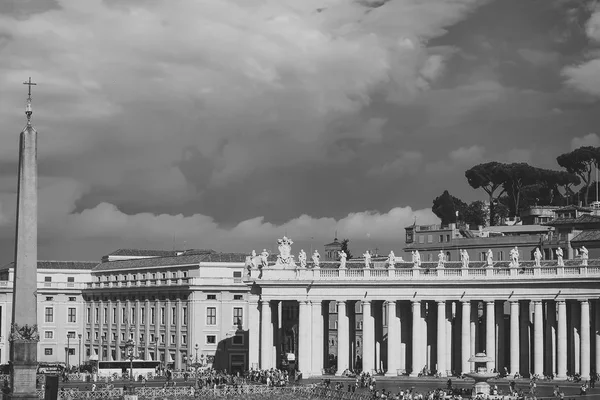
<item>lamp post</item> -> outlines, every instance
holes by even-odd
[[[67,333],[67,351],[66,360],[67,372],[70,368],[69,360],[70,358],[70,337],[71,337],[70,333]]]
[[[80,373],[81,371],[81,342],[82,334],[78,334],[79,344],[79,348],[78,355],[79,353],[79,358],[78,369]]]
[[[135,343],[134,339],[130,337],[125,343],[125,347],[128,353],[128,357],[130,362],[130,367],[129,380],[133,382],[133,367],[134,351]]]
[[[192,365],[193,368],[194,366],[196,379],[197,380],[198,371],[199,365],[200,367],[198,356],[198,354],[199,346],[197,342],[194,347],[195,351],[195,355],[194,362]]]

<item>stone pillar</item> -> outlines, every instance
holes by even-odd
[[[412,352],[412,367],[411,371],[410,376],[417,377],[422,368],[421,361],[421,338],[422,332],[420,332],[421,322],[421,303],[418,301],[411,301],[412,309],[412,344],[411,348]]]
[[[557,327],[556,310],[556,304],[553,300],[546,301],[546,329],[545,352],[545,370],[547,374],[556,374],[556,331]]]
[[[176,366],[179,365],[179,368],[184,368],[188,365],[182,365],[181,337],[182,315],[182,310],[181,299],[178,297],[175,304],[175,316],[172,318],[175,320],[176,340],[175,346],[176,348]],[[135,321],[132,321],[132,323],[136,324]]]
[[[151,359],[150,356],[150,349],[154,349],[153,344],[150,339],[150,301],[147,297],[144,302],[144,311],[143,309],[144,317],[143,316],[144,324],[144,332],[145,340],[144,344],[145,344],[144,350],[146,354],[147,359]],[[192,344],[191,340],[194,339],[189,335],[190,344]],[[157,355],[156,354],[154,360],[156,360]],[[189,310],[190,314],[191,316],[191,310]]]
[[[371,300],[366,300],[362,302],[363,310],[363,340],[362,338],[363,346],[363,354],[362,359],[363,367],[363,371],[370,373],[375,367],[375,327],[374,318],[372,314]]]
[[[519,302],[520,309],[519,314],[519,335],[520,339],[519,350],[520,363],[519,367],[519,371],[522,376],[529,376],[531,373],[531,342],[530,338],[531,324],[530,302],[527,300]]]
[[[510,374],[514,375],[517,372],[519,372],[519,316],[519,301],[511,301],[510,304]]]
[[[28,119],[26,128],[20,134],[17,207],[17,219],[15,254],[14,281],[12,301],[12,318],[11,333],[9,337],[11,368],[10,387],[12,391],[9,398],[28,399],[37,399],[36,389],[37,347],[39,340],[37,328],[37,186],[37,133],[30,121],[31,113],[31,96],[29,96],[26,114]],[[26,329],[26,325],[31,328]]]
[[[388,327],[387,354],[387,366],[386,376],[397,376],[398,369],[400,369],[400,356],[399,352],[400,342],[400,321],[397,314],[397,306],[396,301],[388,301],[387,304]],[[364,337],[363,342],[364,344]]]
[[[311,359],[312,352],[311,345],[311,305],[310,301],[301,300],[299,303],[299,316],[298,339],[298,369],[306,375],[310,375],[312,366]]]
[[[557,335],[557,379],[566,379],[567,367],[567,319],[566,304],[565,300],[558,300],[558,312]]]
[[[437,372],[442,374],[442,376],[446,376],[446,372],[449,368],[447,366],[447,358],[446,343],[447,339],[446,324],[446,305],[445,301],[437,301],[437,306]]]
[[[568,329],[572,332],[572,343],[573,347],[572,356],[573,354],[572,360],[568,360],[569,370],[571,370],[571,365],[573,366],[572,371],[574,373],[581,373],[580,367],[581,365],[580,361],[581,359],[581,318],[580,305],[578,301],[572,301],[566,304],[570,310],[570,325]]]
[[[261,300],[261,347],[260,368],[264,370],[272,368],[273,336],[272,317],[271,306],[269,300]]]
[[[594,328],[595,333],[594,337],[595,343],[595,368],[596,373],[600,373],[600,301],[596,299],[594,306],[594,322],[595,330]]]
[[[346,369],[348,369],[349,363],[349,324],[346,306],[346,301],[338,301],[338,330],[337,328],[338,342],[337,348],[338,356],[338,369],[336,373],[337,376],[341,376]]]
[[[470,356],[474,355],[478,352],[479,348],[478,343],[479,330],[478,323],[478,309],[479,301],[475,301],[471,303],[470,328]],[[470,370],[474,370],[474,364],[470,364]]]
[[[116,304],[116,335],[115,352],[115,356],[114,361],[121,361],[121,332],[122,328],[121,319],[121,311],[122,305],[121,298],[118,296]],[[111,340],[109,337],[109,344]],[[109,358],[110,360],[110,353]],[[166,357],[165,362],[166,364]],[[111,310],[108,311],[111,312]],[[111,345],[112,348],[112,342]]]
[[[500,373],[504,372],[506,365],[506,351],[505,338],[504,301],[498,301],[495,306],[495,318],[497,335],[496,358],[496,367]]]
[[[585,300],[580,301],[581,309],[580,350],[581,353],[580,358],[580,369],[581,379],[585,381],[590,379],[590,355],[591,351],[590,344],[590,311],[589,302]]]
[[[471,370],[469,361],[471,348],[470,347],[471,343],[470,332],[470,325],[471,305],[470,301],[466,300],[462,302],[462,313],[461,336],[461,373],[467,373]]]
[[[321,375],[323,367],[324,339],[324,320],[321,300],[315,301],[313,300],[311,305],[312,309],[312,322],[311,326],[312,332],[312,344],[311,348],[312,352],[312,373],[315,375]]]
[[[488,370],[490,371],[494,369],[496,365],[496,346],[495,323],[495,304],[494,300],[486,302],[486,310],[485,314],[486,322],[486,354],[494,359],[494,361],[488,362],[487,365]]]
[[[258,300],[257,298],[251,297],[248,303],[248,335],[249,345],[248,343],[249,354],[248,367],[251,369],[260,369],[260,314]]]
[[[534,363],[533,374],[538,375],[538,377],[542,378],[544,374],[544,363],[543,356],[544,352],[543,329],[543,309],[541,300],[535,300],[534,303]]]
[[[447,303],[446,312],[446,322],[445,320],[446,328],[446,372],[451,372],[453,369],[453,355],[455,351],[456,347],[454,343],[453,327],[452,323],[453,319],[453,310],[456,304],[451,301]]]

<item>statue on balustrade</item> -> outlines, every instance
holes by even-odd
[[[295,267],[294,257],[291,253],[291,246],[293,243],[293,241],[285,236],[282,238],[277,240],[278,245],[279,255],[277,256],[277,260],[276,265],[282,266],[286,266]]]
[[[438,261],[437,268],[443,268],[445,263],[445,258],[446,258],[444,253],[441,249],[438,255]]]
[[[517,268],[519,265],[519,251],[517,246],[516,246],[512,249],[511,249],[509,254],[510,256],[510,267]]]
[[[364,258],[364,262],[365,268],[369,268],[371,265],[371,255],[368,249],[363,255]]]
[[[320,258],[320,254],[319,256],[318,250],[315,250],[311,258],[313,262],[314,268],[319,268]]]
[[[300,252],[299,251],[298,260],[299,262],[301,267],[306,268],[307,264],[307,256],[304,250],[302,248]]]
[[[347,255],[345,251],[343,250],[342,250],[338,252],[338,256],[340,257],[340,263],[339,268],[341,269],[345,269],[346,267]]]
[[[564,257],[563,251],[561,247],[558,247],[555,252],[557,257],[558,264],[557,265],[562,267],[564,264],[563,255]]]
[[[461,249],[460,252],[460,258],[462,266],[462,268],[468,268],[470,259],[468,252],[465,249]]]
[[[534,255],[535,267],[541,267],[541,264],[542,254],[539,248],[540,247],[536,247],[535,252],[534,250]]]
[[[257,255],[255,250],[252,250],[251,255],[246,258],[246,267],[248,276],[252,275],[251,274],[251,270],[254,269],[263,270],[261,269],[268,266],[268,259],[269,253],[265,250],[259,255]]]
[[[413,267],[416,268],[420,267],[421,265],[421,259],[420,254],[418,250],[414,250],[412,253],[412,257]]]
[[[396,257],[393,251],[390,251],[390,252],[387,259],[387,263],[389,268],[395,268],[395,265]]]
[[[582,262],[582,266],[587,266],[588,264],[588,250],[585,246],[581,246],[580,251]]]
[[[488,267],[492,267],[493,265],[493,253],[491,249],[488,249],[486,257]]]

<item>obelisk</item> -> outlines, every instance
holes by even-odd
[[[27,118],[27,125],[20,135],[17,206],[15,255],[12,320],[10,338],[10,362],[11,370],[10,397],[14,399],[38,399],[36,392],[37,346],[39,339],[37,323],[37,299],[36,295],[37,285],[37,133],[31,123],[32,110],[31,105],[31,86],[36,84],[30,80],[24,84],[30,85],[25,113]]]

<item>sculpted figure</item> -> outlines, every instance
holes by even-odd
[[[293,241],[285,236],[282,238],[277,240],[279,253],[277,257],[277,265],[290,266],[295,266],[294,257],[291,253],[291,246],[293,243]]]
[[[460,255],[461,256],[462,268],[468,268],[470,258],[468,252],[464,249],[462,249]]]
[[[487,261],[487,265],[488,267],[492,267],[493,263],[493,253],[491,249],[488,249],[486,257]]]
[[[251,255],[246,258],[246,267],[248,276],[251,276],[251,269],[257,269],[261,270],[263,268],[268,266],[268,259],[269,253],[265,250],[259,255],[257,255],[255,250],[252,250]]]
[[[371,255],[368,249],[363,255],[364,258],[365,268],[369,268],[371,263]]]
[[[312,260],[314,265],[314,268],[319,268],[320,258],[320,256],[317,250],[315,250],[312,256]]]
[[[301,267],[306,268],[307,264],[307,256],[304,250],[302,248],[300,252],[299,253],[298,258]]]
[[[421,266],[421,259],[420,254],[418,250],[415,250],[414,252],[414,256],[413,263],[415,268],[417,268]]]
[[[440,250],[439,254],[438,255],[438,262],[437,266],[438,268],[442,268],[444,267],[445,259],[445,255],[443,251],[444,250]]]
[[[540,267],[541,265],[542,254],[539,248],[537,246],[534,252],[535,267]]]
[[[561,247],[557,248],[555,252],[557,257],[558,265],[559,266],[564,266],[563,253],[563,251]]]
[[[580,251],[582,262],[582,266],[587,266],[588,264],[588,250],[585,246],[581,246]]]
[[[390,268],[395,268],[395,263],[396,259],[395,255],[393,251],[390,251],[387,261],[389,269]]]
[[[511,265],[509,266],[516,268],[519,266],[519,251],[517,246],[515,246],[510,252]]]
[[[341,269],[345,269],[346,268],[347,254],[345,253],[346,252],[342,250],[338,252],[338,256],[340,257],[340,264],[339,268]]]

